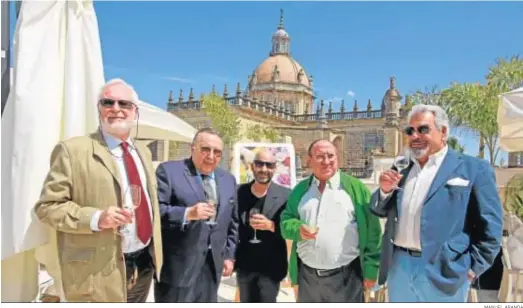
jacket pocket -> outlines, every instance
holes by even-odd
[[[94,294],[95,290],[94,285],[94,274],[95,270],[93,262],[96,250],[95,248],[81,248],[77,249],[69,248],[65,248],[61,254],[63,283],[65,295],[73,301],[87,299]]]

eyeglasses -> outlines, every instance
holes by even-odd
[[[103,99],[102,99],[99,102],[102,107],[108,108],[113,107],[117,102],[121,109],[126,109],[128,110],[133,108],[134,104],[133,102],[126,100]]]
[[[274,169],[275,167],[275,163],[270,162],[266,162],[259,160],[254,160],[254,162],[253,162],[256,168],[263,168],[263,166],[266,166],[268,170],[269,169]]]
[[[416,132],[423,135],[429,134],[431,130],[429,125],[422,125],[416,128],[415,128],[412,126],[408,126],[404,129],[404,133],[409,136],[411,136]]]
[[[200,152],[205,155],[209,155],[212,153],[214,153],[214,156],[219,158],[220,157],[222,156],[222,151],[221,149],[217,149],[210,147],[206,146],[202,146],[201,148],[200,146]]]

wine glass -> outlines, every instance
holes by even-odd
[[[397,156],[394,160],[394,161],[393,165],[396,167],[398,173],[400,173],[409,166],[410,162],[410,158],[407,151],[406,153],[405,151],[404,155]],[[401,188],[397,186],[393,189],[400,190],[401,190]]]
[[[255,215],[260,214],[260,210],[257,208],[252,208],[249,213],[249,217],[251,218]],[[254,238],[249,241],[249,242],[254,244],[262,242],[258,239],[257,238],[257,234],[256,232],[257,230],[253,228],[254,230]]]
[[[134,217],[135,210],[140,206],[141,202],[141,187],[138,185],[129,185],[122,197],[122,208],[130,212]],[[118,234],[123,236],[127,236],[131,234],[129,223],[120,227]]]
[[[211,207],[215,210],[215,214],[209,218],[206,222],[206,224],[210,225],[214,225],[218,224],[216,222],[217,209],[216,204],[217,206],[217,200],[214,198],[208,198],[206,202],[207,203],[209,207]]]

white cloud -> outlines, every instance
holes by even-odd
[[[347,92],[347,96],[354,97],[355,96],[355,92],[351,90],[348,90]]]

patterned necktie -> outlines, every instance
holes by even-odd
[[[151,218],[145,194],[138,171],[136,164],[134,160],[129,151],[129,146],[127,142],[122,142],[121,146],[123,150],[123,158],[127,173],[128,179],[130,185],[135,185],[140,187],[141,196],[140,199],[140,205],[136,208],[135,213],[135,217],[137,229],[137,235],[141,242],[145,244],[148,242],[151,237],[152,231],[152,225]]]
[[[206,197],[209,199],[217,200],[215,190],[211,182],[212,180],[212,178],[210,176],[206,175],[202,175],[203,186]]]

